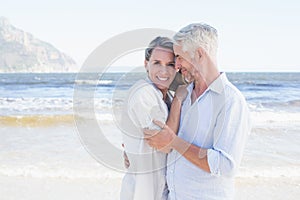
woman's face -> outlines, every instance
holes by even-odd
[[[156,86],[158,88],[161,90],[165,90],[169,88],[170,85],[175,77],[176,73],[174,58],[174,55],[172,51],[168,49],[166,49],[159,47],[157,47],[153,49],[150,59],[148,60],[150,61],[145,61],[145,66],[148,72],[148,75],[150,79]]]

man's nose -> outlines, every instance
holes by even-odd
[[[180,70],[181,68],[181,64],[180,59],[177,58],[175,62],[175,68],[176,70]]]

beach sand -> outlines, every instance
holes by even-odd
[[[75,179],[55,178],[43,178],[21,177],[16,177],[0,176],[0,199],[3,200],[70,200],[93,200],[118,199],[118,196],[120,188],[120,178],[117,179],[113,178],[98,180],[100,179],[80,178]]]
[[[1,138],[0,143],[0,200],[104,200],[119,199],[122,178],[123,174],[107,168],[96,162],[85,150],[80,142],[78,135],[72,125],[62,125],[44,127],[4,126],[0,127]],[[262,123],[261,125],[257,123],[253,130],[246,147],[243,161],[240,169],[240,173],[236,179],[236,200],[295,200],[300,198],[299,153],[299,131],[300,124],[298,119],[290,123],[284,122],[281,127],[277,119],[276,128],[273,124]],[[110,140],[117,141],[117,135],[118,134],[107,130],[112,130],[110,123],[102,127],[105,132],[112,133]],[[115,146],[120,146],[116,141]],[[284,119],[287,117],[280,117]]]
[[[264,178],[259,177],[255,178],[236,178],[236,200],[279,200],[285,199],[286,200],[295,200],[300,198],[300,178]]]
[[[102,179],[80,178],[75,179],[55,178],[43,178],[21,177],[16,177],[0,176],[0,194],[1,200],[21,200],[65,200],[69,199],[76,200],[106,200],[119,199],[119,195],[121,182],[121,178],[110,178]],[[288,178],[275,178],[271,179],[267,178],[237,178],[236,183],[236,200],[264,200],[268,199],[277,200],[292,200],[299,199],[300,195],[300,182],[299,178],[294,179]]]

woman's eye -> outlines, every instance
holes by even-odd
[[[173,63],[169,64],[168,65],[168,66],[173,67],[175,67],[175,64]]]

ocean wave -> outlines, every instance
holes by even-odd
[[[19,115],[17,116],[30,115],[59,115],[72,114],[74,106],[74,98],[0,98],[0,115],[4,116]],[[104,112],[115,107],[119,107],[123,104],[123,100],[115,98],[116,99],[105,98],[101,98],[95,97],[93,101],[94,103],[94,109],[98,112]],[[76,101],[76,106],[84,109],[91,106],[86,104],[86,99],[79,100]]]
[[[14,86],[24,85],[28,87],[37,86],[41,86],[39,85],[51,87],[52,86],[61,86],[59,87],[66,86],[70,86],[74,85],[74,81],[67,81],[69,80],[61,81],[56,81],[58,82],[52,81],[36,81],[32,80],[32,81],[27,80],[26,82],[7,82],[3,85],[11,87]]]
[[[300,113],[298,112],[293,113],[287,112],[266,111],[251,111],[251,118],[253,122],[253,125],[261,125],[273,123],[275,126],[277,122],[278,123],[277,125],[283,124],[284,125],[300,124]]]
[[[300,107],[300,100],[290,100],[292,101],[283,102],[282,104],[285,106],[293,106]]]
[[[281,101],[275,97],[269,97],[271,98],[265,97],[257,97],[253,99],[250,98],[248,101],[249,101],[248,106],[250,107],[251,111],[272,111],[277,113],[286,112],[291,113],[295,113],[300,112],[300,100],[295,100]],[[259,101],[257,102],[252,102],[254,101]],[[258,100],[261,99],[261,101]],[[269,98],[269,102],[268,100]]]
[[[299,81],[300,73],[281,73],[275,72],[277,73],[273,73],[267,72],[269,73],[261,72],[253,72],[249,73],[245,72],[244,73],[240,73],[236,72],[238,73],[227,73],[228,79],[233,82],[236,83],[247,83],[251,84],[260,83],[269,83],[271,80],[274,84],[274,82],[293,83],[299,83]]]
[[[75,80],[75,83],[81,85],[79,84],[86,85],[110,85],[114,82],[111,80]]]
[[[50,106],[46,106],[43,108],[28,107],[17,107],[7,108],[10,110],[4,110],[4,108],[0,106],[0,124],[8,126],[49,126],[54,125],[60,123],[73,123],[74,115],[78,117],[78,119],[82,118],[87,119],[94,119],[96,116],[96,119],[102,122],[112,122],[121,115],[122,102],[117,102],[113,107],[111,100],[104,99],[97,101],[92,110],[89,106],[84,104],[77,107],[77,109],[73,111],[71,104],[67,107],[54,106],[54,108]],[[300,125],[300,112],[280,111],[270,109],[268,110],[264,108],[260,110],[254,105],[249,105],[251,112],[251,116],[253,127],[266,125],[270,126],[272,123],[275,127],[280,125],[289,127],[293,125]],[[292,102],[297,104],[300,102]]]
[[[270,166],[263,168],[264,167],[258,168],[246,168],[244,167],[240,169],[238,174],[237,177],[250,178],[260,177],[269,178],[278,178],[282,177],[291,178],[299,177],[300,175],[300,170],[298,166],[281,166],[279,167]]]
[[[11,116],[16,115],[20,116],[27,115],[56,115],[61,114],[59,115],[71,114],[73,109],[73,100],[70,98],[0,98],[0,115],[5,116]]]
[[[272,108],[277,109],[275,110],[282,109],[280,110],[284,109],[292,111],[296,111],[296,112],[300,111],[300,100],[290,100],[292,101],[280,102],[265,102],[261,103],[262,106],[268,108]]]
[[[265,87],[269,88],[272,87],[270,88],[275,87],[280,87],[285,86],[281,84],[267,83],[252,83],[249,85],[252,85],[260,87]]]

